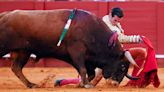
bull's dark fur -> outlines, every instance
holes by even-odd
[[[123,49],[117,39],[116,41],[116,45],[111,48],[108,46],[113,44],[108,42],[112,34],[112,33],[103,21],[94,15],[88,12],[81,10],[77,10],[74,17],[71,25],[60,47],[57,47],[57,43],[67,21],[71,10],[62,10],[32,11],[28,11],[18,10],[9,12],[4,15],[0,18],[0,57],[10,52],[16,53],[15,61],[13,62],[12,69],[18,78],[28,87],[34,87],[35,84],[32,83],[27,80],[22,73],[22,69],[28,61],[30,54],[35,54],[38,58],[51,57],[63,60],[72,65],[78,71],[81,76],[83,84],[88,84],[88,80],[86,78],[86,71],[89,77],[89,80],[93,79],[95,73],[94,70],[97,67],[103,69],[103,76],[108,79],[116,70],[116,68],[121,61],[121,57],[123,53]]]

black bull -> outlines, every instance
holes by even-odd
[[[36,87],[36,85],[28,81],[22,72],[22,69],[26,64],[29,58],[32,53],[36,55],[38,59],[46,57],[51,57],[63,60],[70,64],[77,70],[80,75],[82,80],[81,85],[87,87],[91,87],[88,81],[92,80],[95,74],[94,70],[97,67],[101,68],[104,78],[109,78],[113,76],[116,76],[112,78],[120,82],[124,75],[125,71],[129,66],[124,70],[116,69],[120,66],[120,63],[126,63],[122,62],[123,56],[124,51],[117,39],[115,40],[114,44],[109,42],[110,37],[114,34],[112,32],[101,19],[90,13],[82,10],[77,10],[74,17],[71,25],[63,41],[59,47],[57,45],[58,41],[70,14],[70,10],[58,10],[36,11],[30,11],[17,10],[9,12],[3,13],[0,16],[0,55],[1,57],[6,54],[12,52],[17,53],[12,66],[12,70],[19,79],[29,88]],[[117,72],[115,72],[119,70],[124,72],[122,76]],[[119,76],[121,79],[117,79]],[[88,79],[86,76],[87,73]],[[126,65],[129,63],[125,64]]]

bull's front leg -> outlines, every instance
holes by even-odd
[[[87,72],[85,64],[85,55],[86,49],[84,44],[80,42],[74,42],[74,44],[71,44],[68,48],[69,53],[73,61],[72,60],[72,64],[76,69],[81,77],[81,79],[80,86],[83,87],[88,88],[92,88],[93,87],[89,82],[87,76]]]
[[[84,68],[80,68],[79,73],[81,77],[81,78],[80,86],[82,87],[89,88],[93,88],[94,86],[90,84],[86,76],[87,74],[86,69]]]
[[[81,77],[81,81],[79,85],[81,86],[79,87],[91,88],[95,87],[91,84],[90,83],[87,77],[87,72],[84,62],[82,62],[78,61],[76,64],[75,61],[73,66],[76,68],[78,72]]]
[[[95,76],[95,68],[97,67],[93,66],[92,61],[86,61],[85,65],[87,70],[88,78],[88,79],[90,83],[92,79],[93,80]],[[92,84],[92,85],[96,86],[93,84]]]

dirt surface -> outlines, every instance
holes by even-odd
[[[79,88],[75,85],[70,85],[59,87],[53,87],[55,79],[68,78],[72,78],[77,77],[77,73],[76,73],[75,69],[66,67],[68,68],[24,68],[23,72],[24,72],[25,75],[31,82],[36,83],[42,85],[42,88],[36,88],[32,89],[26,88],[22,82],[14,75],[10,68],[0,68],[0,92],[102,92],[100,91],[104,92],[108,91],[109,92],[119,91],[124,92],[155,92],[153,91],[160,92],[164,92],[164,68],[159,68],[158,74],[161,81],[160,87],[159,88],[155,88],[151,85],[145,88],[134,88],[122,87],[127,83],[128,79],[126,78],[125,77],[119,88],[110,88],[105,84],[105,80],[103,78],[101,81],[95,88],[87,89],[83,88]],[[50,77],[50,79],[47,78]]]

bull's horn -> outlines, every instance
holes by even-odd
[[[132,57],[129,51],[125,51],[124,56],[125,54],[125,56],[131,64],[139,68],[139,67],[136,63],[134,59]]]
[[[137,80],[141,78],[137,77],[134,77],[130,75],[129,75],[127,72],[126,77],[131,80]]]

